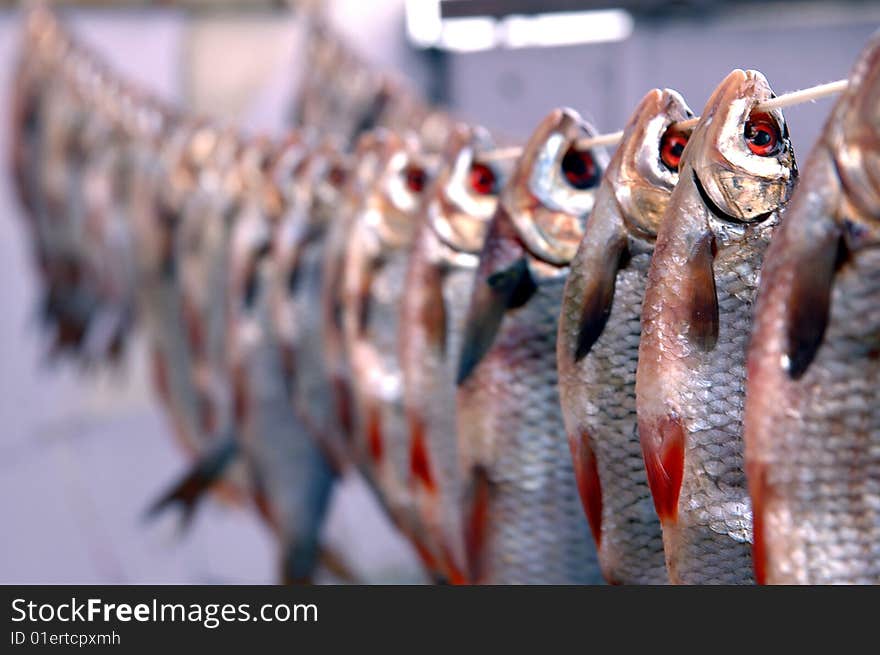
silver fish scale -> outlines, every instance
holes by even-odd
[[[359,395],[366,398],[375,397],[381,414],[380,422],[384,456],[390,463],[392,477],[381,491],[398,519],[403,517],[409,525],[413,508],[412,496],[409,492],[410,466],[409,434],[403,402],[402,375],[399,353],[400,315],[400,306],[402,302],[408,255],[408,249],[404,248],[385,253],[381,267],[374,276],[370,291],[368,322],[364,338],[378,357],[382,370],[378,372],[382,381],[377,389],[374,380],[359,379],[355,382],[360,388]]]
[[[295,365],[299,372],[294,375],[294,397],[297,409],[309,426],[334,437],[339,432],[333,421],[334,414],[332,389],[323,351],[324,337],[324,316],[320,310],[322,294],[322,273],[327,241],[326,233],[302,245],[299,258],[297,287],[292,297],[293,301],[292,317],[296,324]]]
[[[570,377],[561,387],[571,390],[567,405],[569,412],[569,432],[587,430],[602,485],[602,513],[599,558],[604,570],[614,581],[659,584],[668,583],[660,522],[656,513],[648,484],[638,433],[636,414],[635,384],[641,326],[641,313],[651,255],[647,252],[634,255],[628,266],[617,274],[612,309],[602,333],[582,361],[568,370]],[[567,325],[573,327],[564,334],[570,341],[567,353],[575,353],[582,298],[587,280],[579,274],[576,258],[569,277],[568,298],[563,304]]]
[[[241,360],[247,375],[247,409],[244,444],[247,460],[254,468],[261,487],[268,498],[285,547],[292,548],[293,559],[304,558],[301,568],[308,572],[314,564],[320,528],[327,509],[333,478],[332,470],[315,442],[293,413],[281,365],[278,340],[271,327],[268,294],[270,272],[265,264],[261,265],[259,290],[253,312],[239,318],[240,325],[237,329],[248,335],[242,344]]]
[[[489,479],[494,483],[489,512],[488,559],[488,582],[496,584],[587,584],[601,582],[596,555],[579,499],[558,398],[555,358],[557,322],[565,277],[560,275],[552,278],[537,278],[538,290],[523,308],[509,312],[504,319],[492,348],[478,368],[483,369],[480,380],[488,384],[472,395],[471,402],[482,409],[498,442],[494,448],[496,459],[488,468]]]
[[[421,297],[423,281],[440,272],[445,317],[444,348],[442,352],[429,342],[430,336],[419,317],[419,309],[414,305],[408,309],[408,324],[403,327],[407,336],[404,351],[405,381],[408,406],[418,413],[424,422],[425,444],[438,498],[436,506],[438,514],[427,519],[433,530],[438,531],[455,560],[460,562],[463,557],[461,538],[461,491],[456,431],[455,376],[463,339],[463,328],[476,270],[476,258],[471,256],[474,266],[468,266],[455,258],[461,256],[439,240],[427,224],[421,229],[410,260],[409,283],[405,303],[431,302],[432,298]]]
[[[777,523],[773,531],[784,530],[782,538],[790,551],[780,569],[789,581],[804,584],[877,584],[880,580],[880,405],[877,401],[880,375],[880,254],[877,249],[860,252],[835,276],[829,322],[822,346],[798,385],[798,396],[789,415],[781,418],[789,425],[774,441],[773,466],[768,468],[769,482],[786,490],[784,504],[766,519]]]
[[[719,315],[719,336],[714,350],[704,354],[682,391],[683,420],[689,431],[685,453],[685,471],[681,490],[675,552],[675,567],[679,581],[685,583],[741,584],[753,581],[751,550],[752,534],[752,512],[744,471],[742,427],[745,386],[745,357],[752,324],[753,305],[759,280],[761,263],[768,241],[767,232],[762,230],[745,244],[720,249],[714,263],[714,269]]]

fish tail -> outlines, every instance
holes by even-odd
[[[199,503],[207,491],[219,481],[238,452],[238,445],[235,437],[228,437],[199,459],[181,479],[175,483],[148,508],[145,518],[152,519],[173,505],[178,504],[182,507],[182,528],[187,528],[190,524]]]

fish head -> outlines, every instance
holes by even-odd
[[[621,144],[611,161],[606,177],[613,189],[626,226],[631,231],[642,238],[654,239],[674,188],[678,182],[681,157],[693,129],[680,129],[676,124],[692,117],[692,112],[678,93],[669,89],[652,89],[640,102],[625,128]]]
[[[274,154],[271,166],[270,179],[279,192],[287,198],[291,196],[294,190],[296,180],[304,173],[304,169],[308,167],[312,151],[310,140],[305,134],[298,131],[294,131],[287,135]]]
[[[491,150],[493,146],[490,136],[486,130],[459,125],[452,132],[443,155],[444,164],[427,193],[425,204],[425,214],[429,224],[438,237],[448,246],[459,252],[475,254],[480,252],[487,234],[489,222],[496,208],[499,193],[506,172],[503,164],[480,159],[480,153]]]
[[[363,210],[367,224],[374,229],[382,242],[393,249],[409,242],[414,234],[416,222],[415,218],[430,181],[433,161],[418,149],[416,141],[411,134],[403,135],[389,132],[390,136],[381,154],[381,162],[376,176],[368,186]]]
[[[834,157],[842,184],[850,201],[857,209],[848,220],[852,223],[860,223],[856,231],[863,235],[860,240],[870,233],[876,238],[880,235],[880,143],[880,31],[871,38],[850,74],[848,87],[836,104],[834,111],[826,125],[823,137],[829,145]]]
[[[771,213],[781,208],[789,198],[797,175],[797,168],[787,126],[781,110],[760,111],[756,107],[774,96],[765,76],[758,71],[737,69],[730,73],[713,92],[683,154],[682,175],[692,175],[703,199],[715,213],[735,223],[750,223],[762,221]]]
[[[554,266],[566,266],[574,256],[584,233],[586,220],[594,205],[595,194],[608,163],[608,156],[603,148],[581,149],[575,144],[579,139],[595,135],[595,130],[572,109],[556,109],[543,120],[527,142],[500,197],[501,204],[511,219],[520,239],[533,256]]]

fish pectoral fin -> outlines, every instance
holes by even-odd
[[[671,412],[658,418],[639,418],[639,433],[643,454],[647,478],[658,517],[664,523],[677,523],[679,498],[684,475],[686,437],[684,424],[680,416],[675,412]]]
[[[423,282],[423,286],[419,316],[429,344],[433,348],[442,355],[446,354],[448,322],[446,303],[443,293],[443,273],[439,268],[433,267]]]
[[[208,490],[221,479],[224,473],[238,454],[238,441],[231,436],[224,439],[199,459],[179,481],[174,484],[147,509],[145,519],[152,519],[172,505],[179,504],[182,508],[182,530],[188,528],[200,501]]]
[[[795,261],[791,291],[786,307],[785,320],[786,351],[782,364],[791,379],[799,379],[806,371],[815,357],[823,341],[830,313],[831,293],[838,264],[846,257],[846,248],[843,238],[837,229],[825,230],[820,238],[810,240],[804,252],[799,253]]]
[[[687,337],[690,342],[705,352],[713,350],[717,342],[719,331],[719,312],[714,273],[714,235],[708,231],[702,233],[692,247],[685,265],[685,272],[689,292],[686,301],[689,307]]]
[[[525,305],[537,289],[526,259],[521,257],[509,267],[489,275],[484,284],[478,284],[474,294],[469,317],[465,326],[456,384],[460,385],[469,377],[493,344],[505,312]]]
[[[489,508],[492,492],[492,483],[485,468],[478,466],[473,469],[465,487],[464,500],[464,531],[466,554],[470,583],[474,584],[479,582],[484,576],[484,556],[488,530]]]
[[[603,331],[611,312],[617,274],[628,257],[627,243],[624,235],[620,235],[603,249],[599,259],[591,268],[590,273],[587,277],[587,286],[582,299],[582,309],[578,329],[574,361],[578,362],[586,356]]]
[[[415,412],[411,412],[409,420],[410,426],[410,473],[413,483],[417,484],[430,493],[436,492],[437,486],[434,477],[425,433],[426,427],[423,418]]]

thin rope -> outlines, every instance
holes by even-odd
[[[849,81],[844,79],[795,91],[781,95],[758,104],[755,109],[759,111],[770,111],[776,109],[814,101],[841,93],[847,88]],[[587,137],[580,139],[576,142],[576,147],[583,150],[595,147],[617,145],[623,137],[623,130],[619,131]],[[486,152],[480,155],[479,160],[488,162],[518,157],[523,149],[519,147],[507,147]],[[698,124],[700,116],[673,124],[677,129],[686,130],[691,129]]]

